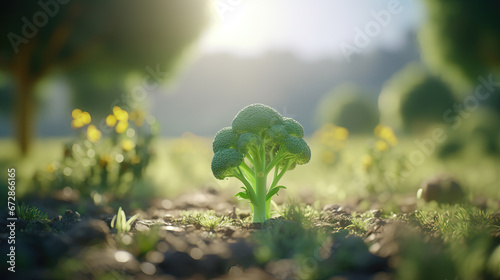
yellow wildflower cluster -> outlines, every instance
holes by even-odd
[[[73,119],[71,123],[72,128],[76,129],[81,128],[86,125],[88,125],[86,132],[88,140],[95,143],[99,141],[102,135],[101,131],[95,127],[95,125],[89,125],[92,120],[91,115],[87,112],[77,108],[73,110],[71,114]]]
[[[347,129],[343,127],[336,126],[330,123],[326,123],[328,124],[323,125],[319,130],[315,132],[314,137],[319,140],[321,144],[328,146],[328,147],[339,148],[339,149],[344,147],[345,141],[348,137],[349,133]]]
[[[366,154],[362,156],[361,161],[362,166],[364,171],[367,172],[369,171],[373,164],[373,157],[370,155]]]
[[[87,137],[89,140],[90,141],[95,143],[99,141],[101,138],[102,134],[100,130],[95,127],[95,125],[89,125],[87,128]]]
[[[125,139],[121,141],[121,145],[123,150],[126,152],[127,152],[134,148],[135,146],[135,142],[129,139]]]
[[[123,110],[120,107],[116,106],[114,107],[113,108],[113,114],[107,116],[106,119],[106,124],[110,127],[115,127],[115,131],[120,134],[126,131],[128,127],[128,125],[129,115],[127,111]]]
[[[321,154],[321,159],[323,163],[328,164],[334,164],[338,159],[339,155],[339,151],[345,146],[345,142],[349,136],[349,132],[346,128],[337,126],[331,123],[327,123],[314,133],[313,137],[323,146],[323,150]]]
[[[371,169],[380,165],[381,161],[385,154],[384,152],[388,150],[393,146],[397,146],[398,140],[394,132],[390,127],[380,124],[375,127],[374,131],[375,141],[372,147],[367,154],[363,155],[361,159],[361,163],[362,167],[365,172],[370,172]]]
[[[79,128],[80,128],[90,123],[91,121],[91,117],[89,113],[80,109],[74,109],[71,114],[73,119],[71,123],[72,128],[76,129]]]
[[[390,127],[380,124],[376,126],[374,130],[374,134],[378,139],[375,144],[375,149],[379,151],[386,151],[390,146],[394,146],[398,144],[398,140],[394,132]]]

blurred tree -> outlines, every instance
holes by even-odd
[[[40,80],[53,70],[58,69],[64,70],[73,69],[83,62],[91,61],[95,64],[88,71],[109,69],[113,71],[120,69],[116,74],[120,74],[135,70],[144,71],[149,66],[150,78],[144,82],[151,86],[170,72],[187,45],[193,42],[200,34],[209,17],[208,9],[210,1],[200,0],[181,1],[171,0],[166,1],[154,0],[145,1],[121,0],[98,1],[94,0],[45,0],[38,1],[16,0],[2,1],[2,8],[0,15],[0,67],[13,77],[16,87],[15,116],[18,141],[23,155],[27,153],[32,133],[35,104],[34,87]]]
[[[431,67],[443,74],[447,79],[456,84],[466,80],[470,83],[477,84],[477,76],[482,75],[488,75],[496,72],[496,77],[500,77],[500,2],[496,0],[478,0],[474,1],[466,0],[425,0],[428,11],[428,19],[426,23],[421,29],[419,35],[424,57]]]
[[[324,96],[320,101],[317,107],[316,114],[317,124],[320,126],[325,123],[332,123],[339,126],[347,128],[349,132],[354,134],[361,133],[371,133],[375,127],[379,122],[379,113],[377,109],[376,104],[368,99],[370,95],[354,84],[345,84],[337,87],[332,91]]]
[[[424,66],[416,63],[410,63],[386,82],[379,97],[379,109],[381,113],[382,122],[393,127],[411,132],[416,132],[424,130],[432,123],[444,123],[443,114],[448,110],[452,108],[455,103],[455,98],[450,88],[440,79],[428,73]]]
[[[13,97],[14,99],[13,92],[13,86],[5,74],[0,72],[0,116],[2,116],[12,114],[13,111],[11,107],[11,104],[13,104]]]
[[[124,69],[115,64],[109,64],[104,67],[95,68],[96,62],[92,61],[86,61],[77,67],[68,70],[65,75],[72,86],[73,105],[83,110],[87,111],[95,118],[101,119],[109,114],[112,107],[116,105],[122,107],[128,111],[131,111],[131,106],[137,106],[142,100],[143,94],[142,90],[139,94],[140,99],[131,96],[131,89],[137,85],[142,86],[141,81],[139,81],[134,85],[127,87],[128,86],[126,81],[130,75],[130,69]],[[127,101],[136,99],[135,105]],[[99,103],[94,101],[99,99]],[[151,79],[151,83],[155,80]]]

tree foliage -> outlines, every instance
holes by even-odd
[[[409,132],[415,132],[423,130],[430,124],[435,123],[444,123],[443,115],[447,110],[452,109],[455,102],[455,98],[451,90],[446,83],[437,77],[433,76],[421,65],[412,62],[387,81],[382,90],[379,100],[379,108],[381,112],[382,122],[396,128],[405,130]]]
[[[476,84],[478,76],[493,73],[500,75],[500,2],[496,0],[479,0],[475,1],[463,0],[425,0],[428,11],[428,19],[419,34],[425,60],[436,70],[454,83],[458,83],[465,78],[469,83]]]
[[[352,84],[346,84],[339,86],[323,97],[318,104],[316,120],[319,125],[326,123],[332,123],[339,126],[347,128],[352,133],[371,133],[379,121],[379,113],[375,103],[368,99],[368,94],[363,90],[357,86]]]
[[[16,118],[17,136],[23,152],[27,151],[33,123],[33,112],[36,107],[33,90],[37,82],[55,69],[74,69],[84,61],[92,61],[94,69],[112,66],[123,71],[142,70],[148,66],[154,68],[159,65],[163,72],[169,71],[185,50],[186,46],[193,42],[200,34],[208,20],[208,5],[210,1],[198,0],[183,1],[171,0],[167,1],[153,0],[146,1],[120,0],[99,1],[95,0],[49,0],[43,1],[9,0],[3,1],[0,13],[0,68],[12,76],[16,85]]]

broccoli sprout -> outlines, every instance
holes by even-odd
[[[213,148],[214,154],[211,165],[214,176],[218,179],[222,179],[230,177],[235,177],[243,183],[243,191],[239,192],[236,196],[250,201],[254,214],[253,223],[261,223],[271,217],[270,205],[272,197],[285,186],[278,186],[279,181],[285,173],[296,166],[308,163],[311,157],[311,150],[303,138],[304,134],[303,127],[294,119],[282,117],[277,111],[270,107],[262,104],[252,104],[242,109],[232,121],[232,126],[221,129],[216,135],[213,142]],[[266,186],[269,173],[273,175],[270,187]]]

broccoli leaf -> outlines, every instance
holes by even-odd
[[[235,197],[237,197],[241,199],[250,199],[247,193],[245,192],[240,192],[236,194]]]
[[[286,187],[284,186],[277,186],[269,190],[267,194],[266,195],[266,201],[267,201],[273,197],[273,196],[277,194],[280,189],[286,189]]]

